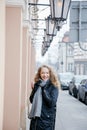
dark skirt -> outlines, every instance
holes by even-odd
[[[36,119],[31,119],[30,126],[30,130],[54,130],[55,128],[55,122],[52,122],[44,121],[39,118],[34,118]]]

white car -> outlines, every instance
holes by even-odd
[[[65,73],[59,73],[58,75],[60,82],[62,91],[63,90],[68,90],[69,86],[69,82],[70,82],[74,75],[75,74],[67,72]]]

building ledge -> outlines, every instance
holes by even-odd
[[[25,6],[25,0],[6,0],[6,6],[11,7],[22,7],[24,10]]]

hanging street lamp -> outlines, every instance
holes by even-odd
[[[42,50],[41,53],[43,57],[44,55],[48,49],[48,46],[47,48],[46,42],[43,41],[42,44]]]
[[[53,36],[49,35],[46,34],[46,29],[44,29],[44,35],[42,45],[42,51],[41,52],[43,57],[44,55],[50,46],[51,43],[53,39]]]
[[[46,29],[44,29],[44,38],[43,36],[44,41],[48,47],[49,47],[53,39],[53,36],[49,35],[46,34]]]
[[[62,22],[66,21],[68,14],[70,6],[71,0],[49,0],[50,4],[50,6],[51,16],[54,21],[56,21],[57,30],[58,29],[60,29],[58,28],[62,26]]]
[[[46,34],[50,36],[56,36],[57,32],[56,26],[56,22],[53,20],[52,21],[51,15],[49,16],[45,19],[46,23]]]

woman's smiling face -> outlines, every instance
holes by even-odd
[[[45,81],[49,79],[50,77],[49,69],[45,67],[42,67],[41,70],[40,74],[41,78],[41,79]]]

